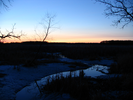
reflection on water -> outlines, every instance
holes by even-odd
[[[36,83],[32,83],[31,85],[24,88],[16,94],[16,100],[31,100],[29,99],[34,100],[36,100],[40,98],[39,94],[40,96],[40,94],[38,89],[36,85]],[[90,77],[90,76],[95,78],[96,77],[101,75],[105,75],[104,73],[109,73],[108,72],[107,69],[109,68],[106,66],[99,65],[95,65],[91,67],[83,70],[85,74],[85,77]],[[66,71],[68,72],[63,72],[47,76],[38,81],[37,82],[40,88],[43,84],[44,86],[47,82],[47,80],[48,78],[50,82],[54,76],[55,78],[58,74],[60,77],[61,75],[65,77],[69,75],[70,73],[70,71]],[[72,77],[77,76],[79,76],[79,74],[81,70],[77,70],[72,72],[71,73]],[[103,73],[101,72],[105,72]]]

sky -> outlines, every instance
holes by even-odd
[[[27,41],[42,40],[44,36],[43,28],[41,23],[45,21],[42,19],[46,19],[46,14],[48,13],[53,16],[54,14],[54,21],[50,24],[54,24],[54,28],[51,28],[50,33],[47,38],[46,40],[50,42],[70,42],[68,43],[75,42],[85,42],[90,43],[99,42],[105,40],[133,40],[133,25],[131,24],[127,25],[124,29],[121,28],[121,24],[117,26],[113,26],[113,21],[117,19],[116,17],[107,17],[104,15],[104,11],[106,7],[105,5],[99,3],[94,0],[13,0],[9,6],[9,7],[8,11],[1,7],[0,18],[0,29],[3,33],[7,33],[7,30],[11,32],[13,24],[16,23],[14,31],[15,34],[20,34],[21,30],[24,35],[21,38],[21,40],[13,39],[6,39],[3,41],[12,41],[10,42],[17,41]]]

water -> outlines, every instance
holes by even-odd
[[[31,85],[24,88],[16,94],[16,100],[35,100],[40,99],[40,93],[38,88],[35,82],[31,84]],[[107,71],[108,67],[106,66],[99,65],[95,65],[91,67],[83,70],[85,74],[85,77],[90,77],[88,76],[93,77],[94,77],[94,78],[98,76],[105,75],[106,75],[105,73],[108,73],[108,69]],[[50,75],[45,77],[38,81],[37,82],[37,83],[41,89],[41,86],[46,84],[47,82],[47,80],[48,78],[50,82],[54,76],[55,77],[57,75],[61,76],[61,75],[65,77],[69,75],[70,73],[70,71],[66,71],[68,72],[55,73],[57,74]],[[78,70],[71,72],[73,78],[75,76],[79,76],[79,72],[82,70]],[[104,73],[102,73],[103,71]]]

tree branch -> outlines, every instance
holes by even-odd
[[[10,8],[7,6],[9,5],[5,3],[4,0],[0,0],[0,5],[3,5],[5,9],[6,9]],[[7,0],[9,3],[10,5],[11,0]]]
[[[19,35],[15,35],[14,33],[15,25],[17,24],[14,24],[11,31],[10,32],[7,30],[8,33],[7,34],[3,34],[0,30],[0,40],[7,38],[13,38],[11,37],[15,38],[20,39],[20,37],[23,35],[21,31],[21,34]]]
[[[127,0],[113,0],[116,2],[112,3],[111,1],[103,0],[96,0],[96,1],[104,4],[108,6],[107,7],[105,10],[105,15],[108,16],[115,16],[119,17],[119,20],[115,21],[116,26],[117,25],[122,22],[125,23],[122,27],[123,28],[128,24],[131,22],[133,22],[133,5],[132,7],[133,4]]]

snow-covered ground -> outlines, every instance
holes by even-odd
[[[58,99],[63,100],[67,98],[71,99],[70,98],[73,100],[73,98],[71,98],[69,94],[65,95],[67,94],[63,94],[60,98],[60,96],[56,94],[52,94],[49,96],[48,96],[45,94],[44,93],[42,98],[40,95],[39,89],[42,86],[46,84],[47,83],[47,79],[49,79],[49,81],[52,81],[52,78],[57,76],[57,74],[60,78],[61,76],[65,77],[69,75],[70,75],[70,71],[65,71],[67,72],[62,72],[50,75],[45,77],[38,81],[37,81],[37,85],[36,83],[36,82],[33,82],[31,85],[24,88],[16,94],[16,100],[33,100],[33,97],[36,100],[40,99],[44,100],[43,99],[51,100],[53,98],[55,100],[55,96]],[[85,77],[91,77],[89,76],[96,78],[98,76],[105,75],[105,74],[98,71],[99,70],[103,70],[101,71],[107,72],[108,67],[100,65],[95,65],[91,67],[83,70],[85,74]],[[71,72],[72,77],[77,76],[79,76],[80,70],[76,70]],[[39,88],[36,86],[38,85],[39,87]]]
[[[76,68],[69,67],[70,65],[71,64],[57,63],[50,63],[48,64],[42,65],[38,65],[38,67],[36,68],[28,68],[24,67],[21,65],[16,68],[14,66],[10,65],[1,65],[0,68],[0,73],[4,74],[8,74],[3,77],[0,77],[0,100],[12,100],[16,99],[16,94],[25,87],[28,86],[36,80],[42,80],[40,79],[49,75],[57,73],[66,71],[79,69],[80,67],[77,66]],[[65,61],[72,62],[79,61],[85,63],[89,65],[92,64],[100,64],[109,65],[114,62],[111,60],[91,61],[93,62],[88,61],[74,60],[66,58],[62,58],[61,61]],[[62,97],[67,100],[67,98],[70,99],[68,94],[63,94],[64,96]],[[98,67],[96,68],[100,70],[100,67]],[[58,96],[59,98],[63,96]],[[94,74],[93,71],[92,73]]]

